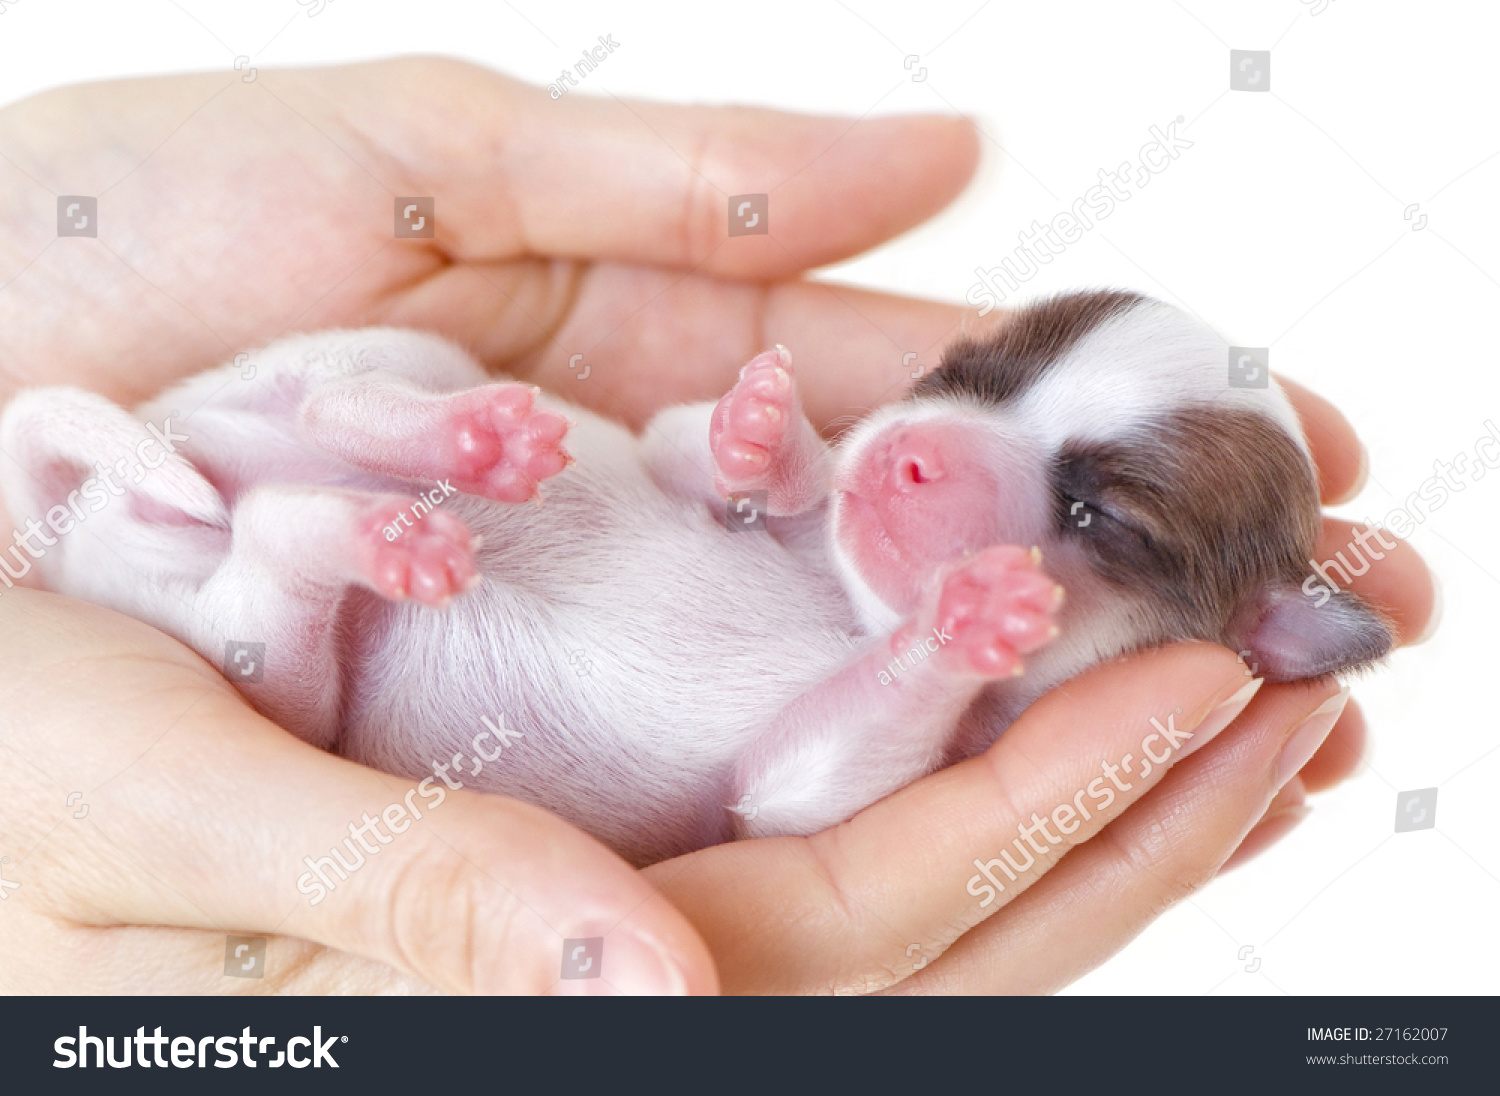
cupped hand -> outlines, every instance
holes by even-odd
[[[1287,834],[1306,812],[1305,794],[1334,785],[1357,767],[1364,744],[1364,718],[1335,681],[1262,685],[1232,651],[1206,644],[1183,644],[1097,666],[1033,703],[987,753],[919,781],[825,833],[711,848],[647,869],[654,882],[697,926],[715,955],[724,992],[1042,993],[1057,990],[1105,961],[1172,905]],[[1434,585],[1420,557],[1401,541],[1353,587],[1388,614],[1400,642],[1419,641],[1434,623]],[[1327,402],[1287,382],[1312,448],[1324,501],[1341,501],[1356,493],[1364,474],[1362,451],[1349,425]],[[1326,519],[1319,559],[1348,543],[1349,526]]]
[[[604,986],[621,993],[713,992],[713,962],[689,923],[615,854],[547,812],[513,800],[433,785],[413,796],[416,783],[345,761],[306,745],[255,713],[216,671],[168,636],[114,612],[40,592],[17,589],[0,597],[0,873],[0,991],[8,993],[538,993]],[[601,938],[604,981],[560,980],[565,941]],[[314,885],[311,867],[331,886]]]
[[[963,121],[927,118],[868,122],[573,99],[554,104],[543,92],[459,62],[415,59],[337,69],[162,78],[61,88],[0,112],[0,400],[29,385],[81,384],[127,405],[179,379],[296,330],[386,323],[438,330],[468,345],[486,364],[553,384],[572,399],[637,421],[660,402],[718,395],[751,347],[788,323],[830,347],[851,309],[820,289],[772,281],[860,251],[926,218],[960,190],[974,165],[974,137]],[[37,592],[2,590],[0,826],[0,912],[0,989],[36,992],[713,991],[714,967],[700,940],[639,873],[557,818],[514,801],[456,792],[315,905],[295,882],[363,819],[407,798],[408,783],[309,749],[251,712],[197,656],[139,623]],[[727,190],[772,193],[778,235],[727,239]],[[98,198],[98,238],[56,237],[57,197],[81,193]],[[271,935],[263,980],[225,974],[227,935]],[[603,937],[602,979],[561,979],[564,940]],[[432,238],[395,238],[397,197],[433,197],[436,230]]]
[[[959,309],[801,279],[802,272],[866,249],[932,215],[964,186],[977,159],[973,129],[956,118],[821,119],[742,109],[689,108],[546,94],[460,62],[411,59],[342,68],[163,78],[64,88],[0,111],[0,399],[23,385],[76,383],[127,403],[290,331],[381,323],[429,328],[461,341],[487,363],[639,426],[664,403],[719,397],[747,358],[774,342],[795,348],[812,418],[824,426],[896,397],[971,317]],[[496,798],[453,793],[455,810],[313,908],[290,885],[302,855],[319,855],[365,812],[386,806],[400,781],[312,751],[254,716],[194,657],[145,627],[56,599],[16,592],[0,601],[27,633],[94,642],[76,662],[11,637],[8,747],[53,777],[0,831],[17,873],[38,870],[24,904],[31,929],[95,941],[102,966],[64,970],[40,962],[42,935],[14,936],[4,970],[26,971],[31,988],[184,988],[243,989],[202,968],[232,931],[270,933],[289,963],[261,985],[291,990],[558,989],[560,933],[585,930],[669,956],[661,978],[698,992],[715,984],[702,945],[644,881],[654,883],[698,926],[731,990],[1050,988],[1087,969],[1238,848],[1265,844],[1307,787],[1337,781],[1357,760],[1361,725],[1351,706],[1303,773],[1268,795],[1267,758],[1328,687],[1266,687],[1228,733],[1127,795],[1131,808],[1013,901],[1021,883],[980,911],[965,882],[1030,813],[1132,735],[1120,704],[1197,715],[1244,672],[1230,654],[1192,647],[1105,668],[1039,703],[989,755],[925,780],[819,838],[713,848],[634,875],[592,841],[539,811]],[[1425,626],[1433,594],[1423,566],[1403,548],[1359,581],[1410,636]],[[1358,445],[1331,407],[1298,393],[1329,498],[1348,490],[1359,470]],[[84,824],[50,802],[69,781],[111,805],[106,845],[82,846]],[[55,238],[56,197],[98,196],[98,239]],[[728,236],[730,196],[768,193],[768,234]],[[434,236],[396,239],[397,198],[434,198]],[[1191,841],[1160,846],[1166,817],[1208,820]],[[647,988],[646,959],[625,964],[619,988]],[[86,748],[122,763],[76,769],[71,751]],[[1139,902],[1097,902],[1090,889],[1113,886]],[[1051,959],[1018,963],[1018,933]],[[1219,801],[1231,773],[1245,790]],[[148,648],[152,672],[130,678]]]

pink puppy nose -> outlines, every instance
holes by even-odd
[[[943,479],[945,472],[938,446],[920,431],[904,430],[893,440],[890,451],[892,485],[899,491],[910,491],[925,483]]]

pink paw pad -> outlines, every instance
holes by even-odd
[[[732,491],[765,486],[777,457],[787,440],[799,414],[796,402],[797,396],[790,355],[783,347],[757,355],[741,371],[738,382],[716,407],[711,421],[710,442],[722,487]]]
[[[425,605],[443,606],[454,596],[473,588],[481,580],[472,558],[477,542],[463,522],[437,510],[416,518],[416,500],[385,500],[373,507],[358,523],[361,570],[373,588],[384,598],[400,601],[409,598]]]
[[[572,462],[561,443],[570,425],[560,414],[535,408],[533,389],[520,384],[496,384],[453,397],[454,409],[448,422],[453,460],[453,479],[461,491],[505,502],[523,502],[538,496],[537,483],[560,472]]]
[[[937,607],[936,622],[939,633],[952,636],[950,647],[968,671],[990,677],[1018,676],[1023,670],[1022,656],[1038,650],[1057,635],[1054,616],[1061,604],[1063,590],[1039,569],[1035,554],[1013,546],[997,546],[986,549],[962,563],[944,579]]]

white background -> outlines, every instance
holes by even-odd
[[[1035,293],[1101,283],[1136,288],[1191,308],[1235,344],[1270,347],[1272,367],[1334,398],[1358,425],[1371,453],[1372,475],[1362,498],[1340,510],[1352,518],[1384,515],[1433,474],[1433,460],[1472,450],[1489,418],[1500,422],[1494,317],[1500,302],[1500,127],[1493,47],[1500,20],[1491,3],[1402,5],[1359,0],[1025,4],[1003,0],[845,5],[829,0],[734,5],[459,2],[148,0],[5,0],[0,18],[0,102],[64,82],[160,72],[229,68],[241,53],[259,67],[346,61],[405,52],[448,52],[543,84],[603,33],[621,44],[576,93],[759,104],[818,113],[962,112],[984,126],[986,163],[975,185],[939,220],[826,276],[891,291],[962,300],[978,266],[995,266],[1035,217],[1047,221],[1095,185],[1099,169],[1134,159],[1152,127],[1182,116],[1192,147],[1029,285]],[[1314,814],[1277,849],[1179,906],[1073,991],[1103,993],[1490,993],[1499,973],[1500,829],[1493,808],[1500,779],[1494,631],[1500,600],[1500,472],[1457,493],[1410,536],[1443,579],[1447,613],[1438,636],[1356,687],[1372,723],[1370,763],[1348,784],[1315,800]],[[1270,93],[1228,92],[1230,49],[1272,49]],[[1436,829],[1393,834],[1398,790],[1439,787]],[[1246,945],[1261,964],[1250,974],[1237,956]]]

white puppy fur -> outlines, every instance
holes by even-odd
[[[1173,635],[1149,597],[1108,582],[1057,522],[1050,469],[1067,444],[1144,444],[1141,426],[1165,409],[1236,407],[1304,446],[1281,392],[1226,387],[1222,341],[1166,306],[1141,301],[1109,312],[1002,401],[938,392],[881,410],[854,429],[835,451],[815,443],[806,474],[834,482],[834,495],[768,521],[769,532],[728,532],[710,441],[713,404],[667,409],[642,435],[542,393],[535,404],[568,417],[570,468],[543,481],[540,502],[509,503],[460,492],[439,505],[483,539],[473,560],[482,581],[441,608],[381,597],[350,563],[350,541],[372,499],[433,488],[435,480],[376,472],[348,438],[330,448],[327,430],[405,431],[449,395],[496,383],[461,350],[435,336],[396,330],[339,331],[286,339],[253,355],[254,377],[229,364],[186,381],[131,413],[73,388],[26,391],[10,403],[0,424],[0,488],[20,524],[63,509],[82,519],[33,562],[48,589],[126,612],[173,634],[218,666],[232,641],[265,643],[264,681],[240,686],[256,707],[308,741],[413,780],[433,776],[550,807],[641,864],[741,835],[811,832],[836,822],[945,762],[983,748],[1040,692],[1095,662]],[[1025,677],[991,682],[967,672],[913,674],[893,688],[875,683],[893,628],[935,610],[887,604],[872,590],[839,530],[840,479],[891,425],[947,418],[980,421],[1015,454],[1003,509],[1005,542],[1043,547],[1044,568],[1070,591],[1059,640],[1031,657]],[[135,461],[146,423],[186,436],[171,455],[97,510],[80,506],[79,487],[100,468]],[[489,719],[518,735],[475,776],[472,744]],[[386,395],[346,407],[327,396],[355,384]],[[19,575],[34,561],[14,548],[6,572]]]

